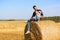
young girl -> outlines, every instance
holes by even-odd
[[[27,21],[27,24],[28,28],[26,34],[30,33],[30,22],[33,21],[41,21],[39,20],[43,17],[43,13],[42,10],[38,9],[37,6],[34,5],[33,7],[34,11],[32,16],[31,19]]]

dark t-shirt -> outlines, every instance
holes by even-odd
[[[36,10],[41,12],[40,15],[43,16],[43,14],[42,10]],[[33,12],[33,14],[31,18],[35,16],[36,14],[36,12]]]

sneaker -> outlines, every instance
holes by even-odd
[[[24,34],[29,34],[31,32],[29,31],[28,31]]]

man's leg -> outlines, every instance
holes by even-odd
[[[28,20],[27,23],[27,30],[26,34],[30,33],[30,20]]]
[[[26,34],[30,33],[30,22],[33,21],[40,21],[40,18],[39,18],[36,16],[31,19],[33,20],[28,20],[27,23],[27,30]]]

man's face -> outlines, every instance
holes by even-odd
[[[37,11],[39,9],[36,7],[34,7],[34,10]]]

